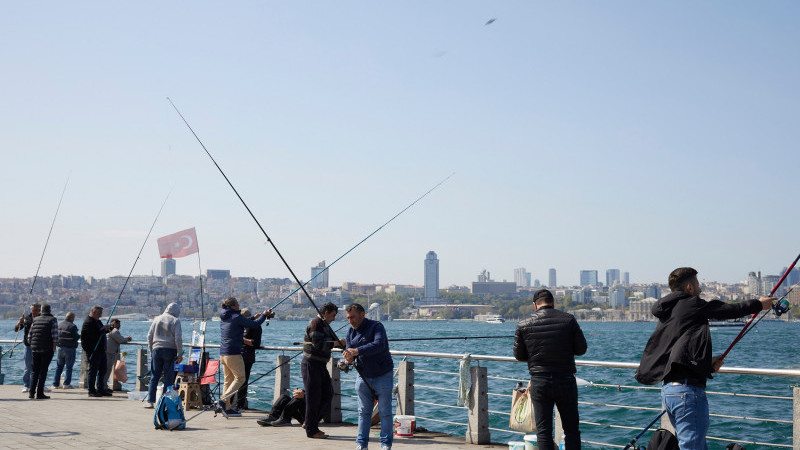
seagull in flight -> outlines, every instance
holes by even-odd
[[[490,19],[484,24],[488,26],[489,25],[495,22],[496,20],[496,18],[492,18]]]

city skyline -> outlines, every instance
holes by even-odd
[[[787,205],[787,189],[800,163],[797,151],[800,62],[791,57],[800,38],[800,3],[738,3],[734,5],[469,3],[348,4],[267,2],[220,5],[202,0],[186,5],[147,1],[128,4],[48,1],[8,3],[0,20],[1,83],[6,86],[0,118],[4,163],[0,169],[0,275],[23,278],[35,275],[64,182],[70,179],[39,273],[104,277],[128,274],[163,199],[171,192],[133,273],[161,273],[155,238],[195,226],[200,253],[177,261],[179,275],[223,267],[240,276],[291,277],[271,246],[165,98],[175,102],[299,277],[320,261],[333,261],[446,176],[455,175],[342,260],[331,270],[330,284],[357,281],[421,285],[420,256],[434,248],[440,260],[439,286],[468,285],[484,267],[499,279],[513,280],[513,269],[524,267],[534,280],[548,280],[548,268],[557,268],[560,285],[578,285],[579,270],[627,270],[632,283],[663,282],[675,267],[693,266],[705,281],[740,282],[753,270],[775,275],[800,251],[792,246],[800,211]],[[196,24],[213,24],[214,34]]]

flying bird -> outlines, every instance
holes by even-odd
[[[488,20],[485,24],[485,25],[489,25],[495,22],[496,20],[496,18],[492,18]]]

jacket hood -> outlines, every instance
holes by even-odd
[[[656,303],[653,306],[651,311],[654,316],[661,320],[670,316],[673,309],[679,300],[691,297],[690,295],[682,291],[675,291],[662,298]]]
[[[229,308],[224,308],[220,313],[220,318],[223,320],[227,320],[231,318],[234,314],[238,314],[239,312]]]
[[[180,307],[176,302],[175,304],[174,302],[169,304],[166,308],[164,312],[169,314],[177,318],[180,314]]]

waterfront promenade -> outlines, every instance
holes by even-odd
[[[152,422],[153,410],[144,409],[141,402],[128,400],[126,393],[115,393],[113,397],[97,399],[88,398],[85,389],[53,390],[50,400],[29,400],[19,385],[1,385],[0,390],[0,447],[9,449],[92,448],[142,449],[185,448],[252,448],[268,446],[279,449],[299,449],[352,450],[355,446],[356,426],[348,424],[321,425],[321,429],[331,436],[325,440],[309,440],[298,424],[288,427],[260,427],[254,420],[264,416],[264,412],[246,412],[242,417],[229,419],[206,412],[189,422],[186,430],[172,431],[155,430]],[[395,438],[393,450],[433,448],[438,450],[465,449],[507,448],[507,446],[469,445],[464,442],[463,436],[455,437],[438,433],[417,433],[412,438]],[[380,448],[375,428],[370,443],[372,448]],[[191,410],[186,413],[187,418],[197,414],[198,410]]]

